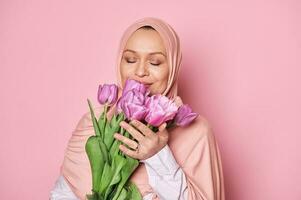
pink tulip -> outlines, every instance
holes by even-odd
[[[117,110],[119,114],[122,110],[127,118],[127,119],[134,120],[132,119],[140,120],[144,119],[145,115],[147,111],[146,107],[144,105],[145,99],[145,95],[140,92],[139,91],[134,89],[135,90],[130,90],[119,99],[117,105]]]
[[[129,91],[134,89],[138,91],[143,94],[145,94],[149,91],[148,90],[145,85],[135,80],[131,79],[127,79],[123,90],[123,94],[125,94]]]
[[[117,101],[118,88],[117,85],[113,84],[105,84],[102,86],[103,85],[99,85],[98,92],[98,100],[100,104],[107,104],[111,105],[116,103],[115,102]]]
[[[186,126],[192,122],[198,115],[197,113],[192,112],[192,109],[186,104],[181,106],[180,107],[176,116],[175,117],[174,122],[175,120],[176,125],[181,126]]]
[[[177,112],[178,108],[175,103],[165,96],[158,94],[156,94],[146,99],[145,106],[146,106],[148,111],[146,117],[145,116],[145,121],[149,123],[150,125],[158,127],[163,123],[169,120],[173,119]]]

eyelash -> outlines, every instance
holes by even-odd
[[[136,62],[132,62],[128,60],[125,62],[132,64]],[[151,63],[151,65],[158,66],[162,63],[156,64]]]

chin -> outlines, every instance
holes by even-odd
[[[151,95],[162,94],[161,92],[157,91],[150,91],[150,93]]]

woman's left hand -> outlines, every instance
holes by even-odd
[[[120,150],[125,154],[135,159],[144,160],[152,156],[158,152],[167,144],[168,140],[168,132],[166,128],[166,123],[163,123],[159,128],[158,132],[154,133],[151,129],[141,122],[133,119],[130,123],[123,121],[119,125],[131,134],[138,142],[130,139],[118,133],[114,133],[114,137],[118,140],[129,146],[131,149],[127,148],[124,144],[119,146]]]

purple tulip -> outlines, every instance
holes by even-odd
[[[197,113],[192,112],[192,109],[186,104],[181,106],[180,107],[174,120],[176,124],[176,125],[181,126],[185,126],[191,123],[198,115]]]
[[[143,94],[145,94],[149,91],[148,90],[144,84],[132,79],[127,79],[125,85],[124,89],[123,90],[123,94],[125,94],[129,91],[134,89],[138,91]]]
[[[117,104],[117,109],[118,113],[122,111],[123,111],[127,119],[134,120],[132,119],[140,120],[144,119],[145,115],[146,115],[147,111],[146,107],[144,106],[145,100],[145,95],[138,91],[134,89],[135,90],[130,90],[120,98]]]
[[[99,85],[98,92],[98,99],[99,103],[103,105],[103,104],[107,104],[111,105],[114,104],[117,100],[118,90],[118,86],[114,84],[105,84],[102,86],[103,85]]]
[[[148,110],[147,114],[145,118],[145,121],[149,123],[150,125],[158,127],[163,123],[169,120],[173,119],[177,112],[178,108],[175,103],[165,96],[163,95],[157,94],[147,98],[145,104]]]

